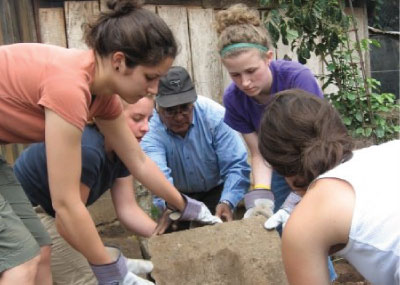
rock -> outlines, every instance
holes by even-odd
[[[187,285],[194,284],[208,285],[227,284],[231,285],[278,284],[288,284],[284,270],[281,255],[281,241],[277,231],[266,231],[263,227],[264,217],[256,217],[248,219],[235,221],[227,223],[201,227],[189,230],[167,234],[150,238],[148,245],[154,267],[152,275],[158,285],[168,284],[183,284]]]
[[[112,199],[110,193],[110,191],[107,191],[94,203],[88,207],[88,209],[96,226],[101,224],[110,223],[116,220],[117,219],[115,211],[113,206]]]

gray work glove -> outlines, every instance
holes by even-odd
[[[222,223],[222,220],[218,217],[211,214],[211,213],[205,204],[201,202],[191,198],[183,194],[182,195],[186,201],[186,205],[183,212],[179,212],[175,211],[169,215],[170,219],[174,221],[195,221],[204,224],[209,224]]]
[[[114,247],[105,247],[112,258],[115,261],[109,264],[99,265],[91,265],[92,270],[98,281],[99,285],[154,285],[154,283],[144,279],[137,276],[132,272],[130,270],[134,271],[136,273],[147,273],[152,270],[153,267],[150,261],[142,261],[138,262],[138,260],[126,259],[118,248]]]
[[[255,189],[245,194],[244,199],[246,211],[243,218],[247,218],[261,215],[267,218],[271,217],[273,215],[274,203],[274,197],[273,193],[269,190],[265,189]]]
[[[275,229],[277,227],[282,224],[282,229],[285,227],[286,223],[290,216],[290,215],[297,204],[300,202],[301,198],[300,196],[293,192],[291,192],[288,196],[283,204],[280,209],[265,222],[264,227],[269,230]]]

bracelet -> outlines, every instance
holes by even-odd
[[[255,184],[253,188],[254,189],[260,189],[271,190],[271,187],[269,185],[263,184]]]

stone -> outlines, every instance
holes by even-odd
[[[117,219],[115,211],[113,205],[111,196],[110,191],[106,191],[97,201],[88,207],[88,210],[91,215],[94,222],[96,226],[113,222]]]
[[[148,243],[151,259],[154,265],[152,276],[158,285],[169,284],[183,284],[188,285],[193,284],[210,285],[225,284],[234,285],[275,284],[279,285],[288,284],[281,256],[281,241],[277,231],[268,231],[263,228],[265,217],[254,217],[227,223],[201,227],[174,233],[151,237]]]

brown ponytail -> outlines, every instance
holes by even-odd
[[[351,158],[353,146],[353,142],[335,109],[325,100],[299,89],[290,89],[278,93],[265,110],[260,126],[259,139],[259,149],[265,160],[279,173],[284,176],[298,176],[299,178],[294,184],[298,187],[306,187],[319,175],[333,168],[337,165]]]
[[[108,0],[107,5],[110,10],[102,13],[94,23],[88,25],[86,29],[85,36],[86,44],[101,56],[106,56],[114,52],[120,51],[124,53],[126,58],[126,63],[128,67],[133,67],[137,65],[147,65],[151,66],[156,65],[167,57],[175,58],[177,51],[177,46],[173,35],[170,29],[162,19],[154,13],[142,7],[142,1],[134,0]]]

